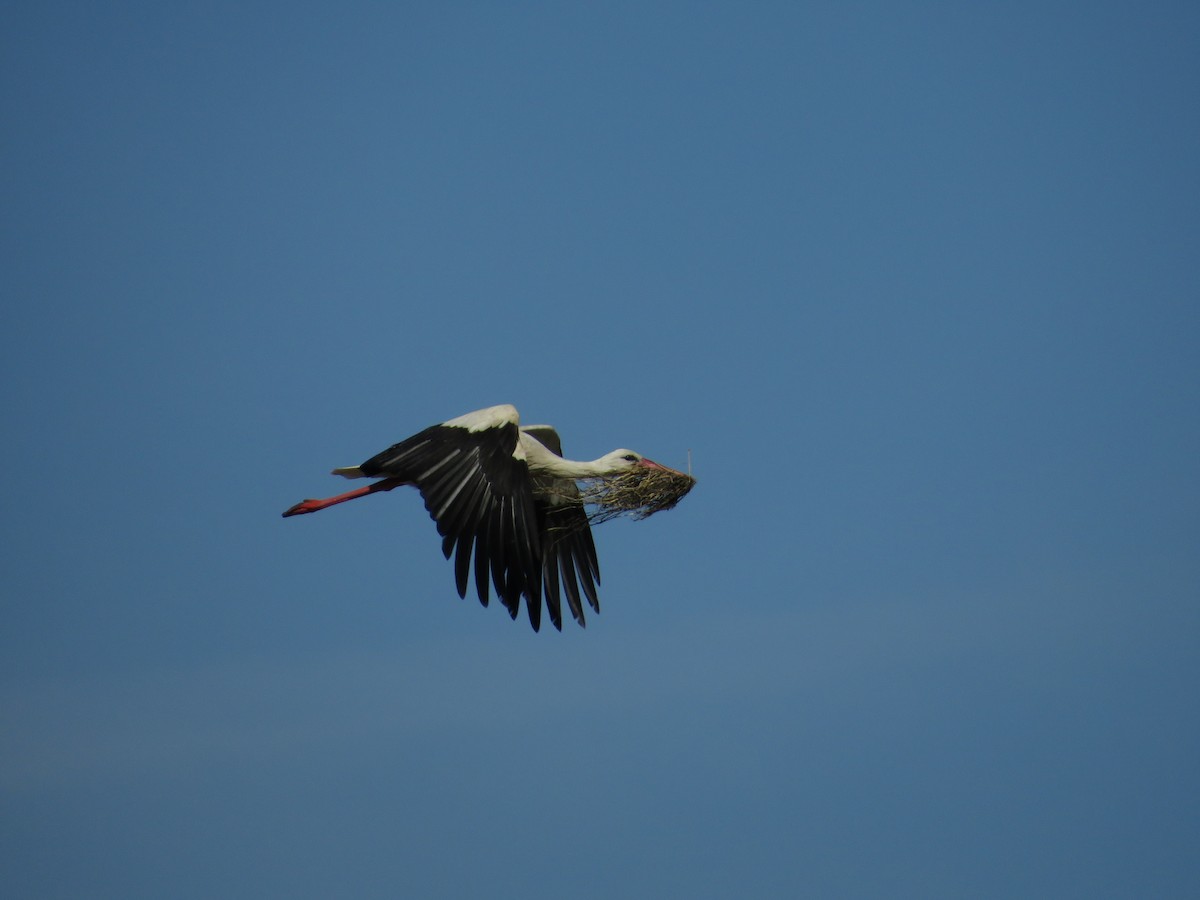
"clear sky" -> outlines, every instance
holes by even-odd
[[[1200,894],[1200,13],[1194,2],[1022,3],[21,3],[0,14],[3,588],[0,646],[0,872],[7,896],[27,898],[396,897],[1188,897]],[[567,455],[586,459],[623,446],[680,467],[691,452],[699,485],[672,513],[599,527],[602,614],[559,635],[460,599],[419,496],[404,490],[286,521],[282,509],[345,484],[329,475],[432,423],[505,401],[560,429]]]

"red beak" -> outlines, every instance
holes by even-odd
[[[682,474],[675,470],[665,466],[647,458],[642,457],[638,464],[646,468],[655,469]]]

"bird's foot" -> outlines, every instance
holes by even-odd
[[[325,507],[323,501],[315,499],[306,499],[294,505],[282,513],[283,518],[307,513],[315,512]]]

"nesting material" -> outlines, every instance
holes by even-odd
[[[580,486],[582,502],[589,506],[588,519],[591,524],[598,524],[626,514],[636,520],[642,520],[657,512],[673,508],[692,488],[696,482],[690,475],[667,468],[655,468],[636,466],[620,474],[600,480],[583,482]]]

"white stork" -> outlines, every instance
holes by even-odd
[[[588,518],[576,480],[605,479],[639,466],[681,475],[633,451],[619,448],[591,462],[564,460],[559,436],[551,425],[520,426],[518,411],[511,405],[499,405],[463,415],[426,429],[356,466],[332,470],[345,478],[378,478],[369,486],[328,498],[303,500],[282,513],[286,517],[315,512],[342,502],[405,485],[415,485],[439,531],[446,559],[453,555],[458,594],[465,599],[473,554],[475,591],[484,607],[489,603],[489,576],[497,595],[515,620],[523,594],[533,630],[540,629],[542,593],[554,627],[561,630],[561,593],[565,593],[572,615],[581,626],[586,626],[580,593],[597,613],[599,569]]]

